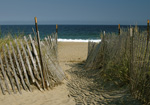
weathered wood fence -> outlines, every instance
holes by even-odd
[[[123,85],[124,84],[129,84],[131,92],[135,97],[147,103],[150,102],[150,74],[150,51],[149,30],[149,24],[148,27],[147,31],[140,32],[137,27],[128,29],[126,30],[120,30],[122,31],[118,34],[120,35],[107,34],[102,34],[102,41],[99,43],[88,42],[88,56],[85,64],[85,68],[90,69],[96,69],[100,70],[100,73],[104,73],[107,80],[112,80],[116,82],[117,80],[117,84]],[[100,79],[102,76],[101,74]]]
[[[46,88],[46,89],[51,88],[58,84],[62,82],[62,81],[65,77],[65,75],[63,71],[59,65],[57,58],[57,33],[50,36],[45,37],[45,40],[40,41],[41,50],[42,54],[43,65],[43,69],[42,71],[41,64],[39,58],[39,53],[37,43],[37,41],[33,40],[30,34],[29,37],[24,36],[24,38],[20,39],[15,39],[6,44],[2,46],[2,51],[0,54],[0,87],[2,91],[3,94],[6,94],[7,91],[10,95],[13,91],[15,93],[18,91],[21,95],[21,89],[32,91],[37,87],[40,91],[44,91],[42,90]],[[43,86],[44,83],[46,87]]]

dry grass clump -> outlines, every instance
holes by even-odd
[[[100,77],[98,78],[102,78],[105,82],[107,81],[111,81],[120,87],[128,85],[133,96],[136,98],[141,100],[147,104],[150,104],[150,64],[149,66],[150,60],[150,44],[147,33],[146,31],[141,32],[140,33],[138,27],[134,27],[132,33],[132,37],[129,29],[122,29],[121,32],[120,36],[113,34],[102,34],[102,40],[101,42],[97,44],[95,43],[89,42],[89,48],[87,60],[85,66],[86,68],[95,69],[99,69],[100,71]]]
[[[11,41],[12,43],[12,45],[15,46],[14,40],[16,39],[18,43],[21,38],[21,35],[17,36],[19,37],[14,37],[9,33],[3,37],[0,38],[0,52],[2,52],[2,46],[6,46],[4,45],[8,44],[8,46]],[[3,53],[1,56],[3,57]],[[23,42],[24,44],[24,41]],[[20,47],[20,44],[19,45]]]

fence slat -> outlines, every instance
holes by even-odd
[[[35,79],[35,82],[40,91],[43,91],[43,89],[40,87],[40,85],[37,80],[36,80],[37,79],[40,80],[39,74],[36,67],[36,64],[33,58],[30,48],[27,41],[26,36],[24,36],[24,39],[26,43],[26,46],[29,54],[29,56],[33,65],[34,73],[35,74],[35,78],[34,79]],[[31,66],[30,66],[31,67]],[[36,78],[36,79],[35,78]]]
[[[51,41],[51,36],[48,36],[48,40],[50,50],[51,48],[51,44],[52,46]]]
[[[57,32],[55,35],[55,49],[56,53],[55,51],[56,55],[56,60],[58,56],[58,52],[57,43],[58,45],[57,39],[58,35],[57,37]]]
[[[35,79],[32,72],[30,64],[29,59],[26,52],[23,44],[21,40],[20,42],[24,53],[26,60],[26,64],[27,62],[28,67],[32,80],[32,82],[35,82]]]
[[[34,41],[38,41],[37,40],[36,36],[33,26],[32,29],[34,36]]]
[[[40,85],[36,79],[41,80],[41,77],[40,79],[39,74],[37,70],[36,64],[33,58],[30,48],[28,44],[28,42],[26,38],[26,36],[24,36],[24,39],[26,43],[26,46],[28,50],[29,56],[33,65],[33,68],[36,80],[35,78],[35,82],[40,91],[43,91],[41,87],[40,86]]]
[[[48,46],[49,46],[48,39],[45,37],[44,39],[47,45]]]
[[[45,86],[44,83],[45,85],[44,81],[45,83],[43,76],[43,72],[42,72],[40,63],[36,49],[31,36],[30,34],[29,36],[33,49],[33,51],[35,55],[38,65],[40,72],[42,83],[45,90]]]
[[[4,86],[3,88],[1,77],[0,80],[0,86],[3,94],[5,95]]]
[[[8,61],[6,56],[6,52],[4,46],[2,46],[3,51],[5,59],[5,61],[7,68],[7,73],[12,87],[13,92],[16,93],[14,83],[13,85],[13,80],[12,76],[10,72],[10,68],[8,64]]]
[[[26,36],[24,36],[24,39],[26,43],[26,47],[27,47],[30,58],[33,65],[34,71],[34,72],[36,79],[41,80],[41,78],[39,76],[38,69],[37,71],[36,63],[33,58],[33,56],[31,52],[30,48],[27,41]]]
[[[12,57],[10,53],[8,45],[6,44],[7,49],[10,61],[14,75],[17,86],[19,92],[21,95],[21,92],[18,80],[14,66],[13,62],[12,61]],[[11,44],[11,43],[10,42],[10,44]]]
[[[53,36],[50,36],[51,48],[52,50],[53,48],[54,45],[53,44]]]
[[[52,50],[52,39],[50,35],[49,38],[50,47]]]
[[[22,56],[17,42],[15,38],[15,44],[16,42],[17,49],[19,56],[22,66],[26,80],[28,80],[26,82],[29,89],[31,92],[30,84],[26,70]]]
[[[4,79],[6,87],[7,90],[9,94],[11,94],[10,89],[8,85],[8,82],[6,78],[6,72],[4,71],[3,62],[1,57],[1,53],[0,55],[0,59],[2,72]]]
[[[20,67],[18,60],[16,56],[14,48],[11,42],[10,43],[13,53],[13,57],[14,56],[17,67],[21,80],[22,84],[24,89],[27,90],[27,88],[24,81]],[[14,65],[12,61],[12,57],[10,56],[11,60],[11,64],[13,69],[15,70]],[[8,54],[10,55],[12,54]]]

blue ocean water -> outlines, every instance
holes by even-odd
[[[118,26],[116,25],[58,25],[58,39],[65,40],[89,40],[87,39],[95,40],[99,40],[100,38],[100,33],[104,31],[110,33],[112,32],[117,34],[118,32]],[[13,35],[17,35],[21,33],[22,33],[26,35],[33,34],[32,27],[35,31],[35,26],[33,25],[1,25],[0,27],[2,35],[3,36],[8,35],[6,34],[11,33]],[[54,25],[38,25],[39,30],[40,34],[40,38],[42,39],[46,36],[51,34],[52,33],[56,31],[56,26]],[[148,28],[145,26],[138,26],[140,30],[145,30]],[[124,25],[120,27],[122,28],[126,28],[131,26]]]

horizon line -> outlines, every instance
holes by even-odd
[[[116,25],[118,26],[119,24],[56,24],[59,25],[113,25],[111,26]],[[147,26],[147,24],[120,24],[122,26],[131,26],[129,25],[133,26],[137,26],[135,25],[140,26]],[[36,25],[34,24],[1,24],[0,22],[0,26],[3,25]],[[44,24],[40,23],[42,24],[37,24],[40,25],[57,25],[55,24]]]

